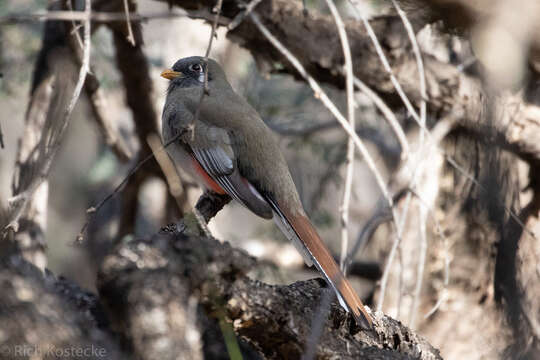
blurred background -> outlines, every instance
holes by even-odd
[[[75,241],[87,219],[87,210],[105,198],[145,156],[159,149],[160,116],[169,82],[159,75],[182,57],[205,54],[211,30],[206,21],[188,18],[183,10],[155,0],[129,1],[131,10],[149,18],[134,27],[135,46],[129,45],[124,23],[94,26],[91,41],[91,71],[99,86],[99,101],[95,91],[84,89],[75,108],[46,182],[40,188],[46,200],[34,210],[43,256],[35,262],[95,293],[96,274],[104,257],[115,243],[152,235],[168,223],[178,221],[196,202],[202,191],[187,181],[171,191],[157,161],[148,162],[90,220],[81,245]],[[424,168],[414,189],[421,197],[413,197],[396,258],[389,272],[383,311],[417,330],[448,359],[474,359],[502,357],[523,344],[532,348],[538,344],[538,334],[512,332],[495,282],[514,264],[499,259],[504,236],[516,243],[524,229],[517,230],[510,214],[517,214],[526,223],[527,217],[522,212],[538,190],[531,186],[531,164],[505,146],[489,145],[465,126],[453,124],[436,127],[448,118],[442,111],[431,112],[428,98],[427,127],[434,130],[444,154],[424,144],[415,121],[390,88],[379,92],[388,101],[409,143],[412,159]],[[294,79],[280,63],[270,68],[226,35],[226,28],[219,28],[209,56],[221,63],[234,89],[247,99],[277,136],[307,212],[334,255],[339,259],[341,232],[340,212],[346,167],[347,135],[305,82]],[[509,98],[506,110],[537,105],[533,32],[536,15],[520,20],[529,31],[519,31],[512,1],[496,1],[498,10],[488,15],[481,8],[477,23],[442,25],[421,7],[422,1],[402,1],[411,19],[423,57],[438,62],[439,69],[454,69],[469,82],[454,85],[458,94],[481,83],[488,95],[496,94],[479,115],[495,121],[502,112],[489,106]],[[49,1],[1,0],[0,7],[0,118],[5,146],[0,151],[0,199],[4,201],[14,195],[14,181],[24,170],[19,169],[21,140],[43,76],[54,67],[40,60],[46,44],[55,44],[51,35],[65,36],[70,27],[47,30],[43,19],[8,16],[34,14],[51,6]],[[351,281],[363,299],[375,309],[380,294],[380,280],[395,237],[395,227],[389,224],[386,203],[366,163],[358,155],[355,160],[348,232],[351,249],[357,243],[358,248],[349,271]],[[283,284],[318,276],[303,265],[302,259],[271,221],[261,220],[236,203],[230,203],[209,223],[213,235],[258,257],[261,265],[250,275],[267,283]],[[396,136],[369,95],[355,93],[357,133],[365,142],[394,197],[398,214],[410,205],[404,203],[411,175]],[[358,8],[367,18],[384,19],[397,16],[390,1],[358,1]],[[332,101],[346,114],[347,97],[343,88],[322,84]],[[306,1],[304,6],[310,15],[332,17],[324,1]],[[358,13],[348,1],[336,1],[340,12],[349,24],[359,20]],[[411,45],[400,40],[383,44],[386,50],[396,47],[412,53]],[[106,2],[94,1],[93,6],[108,11],[122,11],[121,3],[108,8]],[[435,87],[447,78],[428,75],[428,87]],[[463,172],[444,161],[447,153],[461,163]],[[538,15],[539,9],[525,0],[523,11]],[[109,121],[109,131],[96,120],[101,114]],[[35,237],[35,227],[27,230],[29,238]],[[115,142],[107,137],[107,131],[117,136]],[[416,109],[422,98],[418,95],[414,98]],[[73,7],[82,9],[82,2],[75,1]],[[532,301],[532,313],[539,316]],[[453,112],[456,119],[466,115]],[[538,250],[537,239],[532,248]]]
[[[219,29],[210,56],[222,64],[234,89],[247,99],[277,133],[305,207],[325,239],[337,254],[339,250],[339,206],[346,150],[346,136],[320,102],[314,98],[308,86],[285,75],[260,76],[251,54],[225,38],[225,30]],[[140,158],[124,163],[120,162],[105,142],[92,117],[87,98],[83,94],[75,110],[57,159],[54,163],[49,182],[50,191],[45,236],[47,247],[47,266],[55,273],[64,274],[88,288],[94,288],[96,259],[90,259],[87,249],[72,244],[85,221],[87,208],[94,205],[110,193]],[[6,146],[0,155],[2,199],[9,197],[18,141],[22,134],[32,78],[32,69],[39,53],[43,31],[42,21],[2,27],[2,64],[4,71],[1,102]],[[144,53],[148,59],[152,90],[150,95],[158,115],[155,121],[161,126],[160,112],[164,103],[168,81],[158,75],[181,58],[205,53],[211,28],[202,21],[180,17],[169,19],[153,19],[143,25]],[[299,267],[303,262],[292,245],[287,243],[273,223],[257,218],[235,202],[223,209],[210,225],[215,236],[245,249],[256,256],[270,259],[280,265]],[[125,101],[123,85],[114,61],[115,52],[110,32],[104,26],[93,33],[91,62],[104,92],[108,115],[115,123],[132,153],[137,153],[139,146],[130,110]],[[168,191],[165,180],[154,176],[146,179],[137,198],[138,210],[134,237],[149,236],[166,224],[166,199]],[[352,205],[351,234],[357,234],[363,223],[376,204],[379,192],[360,161],[355,171],[355,184]],[[399,146],[379,119],[369,99],[363,98],[358,113],[361,118],[360,128],[387,152],[387,156],[394,162],[399,158]],[[13,13],[29,13],[46,8],[48,2],[8,1],[1,6],[2,15]],[[169,5],[148,0],[137,2],[141,14],[167,13]],[[111,242],[119,225],[119,219],[104,214]],[[332,98],[343,110],[346,105],[345,93],[329,88]],[[190,187],[188,204],[194,205],[201,191]],[[111,212],[122,196],[115,196],[102,212]],[[101,227],[99,216],[91,227]]]

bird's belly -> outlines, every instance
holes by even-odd
[[[226,194],[222,187],[214,181],[202,167],[196,159],[192,157],[191,162],[195,172],[197,175],[200,184],[204,185],[207,188],[217,193],[222,195]]]
[[[170,146],[167,150],[177,169],[180,173],[181,177],[186,178],[186,177],[198,183],[198,184],[219,194],[224,194],[226,193],[206,172],[197,161],[189,153],[179,146]]]

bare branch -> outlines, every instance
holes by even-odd
[[[402,101],[405,106],[413,118],[419,123],[421,123],[421,120],[418,114],[414,108],[411,102],[403,90],[402,86],[397,79],[383,51],[379,41],[371,25],[359,7],[357,0],[349,0],[353,6],[353,8],[362,21],[373,44],[380,59],[384,69],[388,74],[395,89]]]
[[[420,142],[423,146],[423,140],[426,123],[427,101],[428,97],[426,87],[426,79],[424,66],[421,53],[418,44],[415,33],[411,24],[407,17],[406,13],[404,12],[396,1],[397,0],[391,0],[398,13],[403,23],[408,35],[411,42],[417,65],[420,79],[420,87],[419,85],[420,93],[420,122],[421,132],[420,134],[421,138]]]
[[[421,111],[420,118],[415,117],[420,126],[420,133],[416,158],[417,161],[415,165],[410,157],[406,166],[413,167],[412,172],[412,176],[408,187],[413,189],[416,185],[417,179],[422,176],[424,165],[422,157],[428,153],[424,150],[425,133],[429,133],[426,127],[426,89],[424,67],[414,32],[406,16],[397,3],[393,0],[393,3],[406,29],[414,51],[420,77],[421,107]],[[403,210],[398,227],[398,236],[395,238],[392,250],[399,249],[400,241],[406,221],[411,199],[411,194],[407,193]],[[391,251],[386,264],[381,283],[381,294],[378,301],[378,309],[380,310],[384,301],[385,288],[388,276],[394,257],[395,252]],[[368,29],[368,32],[386,69],[390,68],[387,60],[373,31],[369,31],[370,26],[368,21],[363,17],[364,23]],[[409,99],[403,98],[401,86],[393,74],[389,72],[396,90],[401,95],[406,107]],[[419,270],[423,270],[426,249],[422,247],[422,251],[419,263]],[[413,304],[413,309],[410,313],[409,321],[414,321],[415,309],[418,297],[415,297]],[[425,235],[425,224],[422,225],[424,238],[421,237],[421,246],[424,245]],[[400,301],[402,293],[401,288],[403,283],[401,270],[400,272]],[[417,286],[421,285],[422,278],[419,274],[417,280]],[[419,295],[420,289],[418,286],[415,295]],[[398,304],[398,312],[402,309]],[[425,220],[425,216],[420,218]],[[400,260],[400,268],[402,265]]]
[[[101,88],[98,79],[91,67],[85,81],[85,85],[84,89],[90,103],[90,108],[99,128],[104,136],[105,142],[118,157],[122,161],[126,161],[130,159],[132,155],[130,150],[122,137],[119,133],[114,121],[111,118],[106,108],[106,99]],[[83,43],[78,30],[79,27],[74,20],[71,23],[71,29],[67,36],[68,42],[74,55],[76,62],[80,65],[82,64],[83,50]],[[71,1],[66,1],[66,5],[68,9],[72,9]]]
[[[188,210],[186,205],[187,203],[187,193],[183,186],[182,187],[183,182],[175,168],[170,157],[162,151],[163,145],[160,137],[156,134],[149,134],[147,138],[147,142],[151,149],[153,154],[163,173],[167,182],[169,190],[182,214]]]
[[[348,122],[351,128],[355,129],[355,111],[354,88],[354,78],[351,51],[343,21],[333,1],[334,0],[325,0],[334,18],[338,31],[343,51],[345,63],[346,80],[347,112]],[[346,165],[347,167],[342,202],[340,206],[341,224],[341,245],[340,266],[343,271],[345,267],[345,261],[348,250],[348,233],[349,211],[354,169],[354,158],[355,152],[354,141],[349,136],[347,146]]]
[[[115,188],[97,204],[87,209],[87,219],[76,238],[75,242],[78,244],[82,243],[84,239],[84,235],[89,224],[93,218],[101,209],[106,203],[120,192],[128,181],[133,175],[137,173],[140,168],[149,161],[154,159],[154,152],[152,152],[140,161],[135,165]],[[163,151],[170,145],[179,139],[185,133],[181,131],[156,151]]]
[[[268,0],[257,5],[260,17],[265,25],[286,47],[290,49],[312,76],[319,81],[343,87],[343,75],[338,70],[342,57],[336,47],[337,35],[322,38],[309,29],[317,28],[321,31],[331,31],[335,26],[332,18],[320,14],[315,17],[304,17],[301,4],[284,0]],[[488,96],[477,79],[462,72],[456,66],[439,61],[431,56],[424,56],[425,73],[431,113],[445,117],[452,115],[458,124],[472,131],[485,123],[484,110]],[[525,106],[523,99],[515,99],[519,105],[518,111],[506,114],[497,124],[496,132],[500,135],[493,144],[499,147],[503,147],[515,153],[527,162],[540,158],[540,142],[537,134],[540,134],[540,111],[537,106]],[[407,38],[407,32],[396,27],[399,17],[375,18],[369,22],[375,34],[378,34],[385,49],[395,60],[394,74],[408,98],[420,107],[421,98],[414,54],[404,51],[402,44]],[[393,90],[394,85],[380,61],[378,53],[369,45],[371,41],[363,27],[356,21],[346,21],[345,23],[355,61],[354,70],[356,76],[364,81],[389,103],[395,104],[396,96]],[[262,41],[249,23],[244,22],[228,35],[231,39],[251,51],[259,54],[258,60],[270,63],[282,62],[285,67],[279,71],[290,73],[296,76],[300,75],[279,51],[267,47],[269,43]],[[211,0],[168,0],[168,2],[184,8],[193,16],[201,16],[201,10],[192,11],[214,5]],[[219,22],[227,24],[243,10],[236,1],[229,0],[224,12]],[[414,107],[406,107],[417,121],[420,117]],[[509,109],[501,104],[510,97],[502,94],[500,108]],[[522,128],[522,123],[531,123],[526,128]],[[526,129],[528,137],[522,132]]]
[[[418,203],[419,213],[418,221],[419,225],[420,244],[418,264],[417,272],[416,277],[416,284],[414,292],[413,301],[409,315],[409,324],[408,324],[411,328],[415,327],[416,318],[418,311],[422,287],[426,258],[427,248],[428,244],[427,243],[426,226],[428,209],[421,203]]]
[[[359,88],[366,96],[372,100],[375,105],[383,115],[389,124],[397,139],[400,145],[401,149],[401,158],[404,162],[409,156],[410,151],[408,142],[405,134],[403,129],[399,123],[394,113],[388,106],[380,96],[376,93],[362,81],[355,76],[354,81],[355,86]]]
[[[246,7],[245,11],[240,13],[231,21],[227,27],[228,31],[232,31],[233,30],[239,25],[243,22],[246,17],[262,0],[251,0],[246,6]]]
[[[12,213],[13,214],[9,224],[4,230],[14,230],[18,228],[18,221],[26,207],[29,200],[40,185],[47,179],[52,163],[59,148],[65,132],[69,123],[70,116],[82,90],[89,69],[90,55],[90,24],[91,0],[85,0],[85,12],[87,19],[84,23],[84,42],[83,59],[78,78],[73,94],[67,106],[62,115],[56,136],[52,136],[46,147],[49,151],[43,161],[43,164],[33,180],[23,192],[16,195],[21,199],[16,204],[16,206]]]
[[[199,117],[202,104],[205,95],[209,94],[208,83],[208,71],[206,71],[208,59],[212,46],[214,37],[216,36],[216,31],[220,16],[222,7],[223,0],[218,0],[218,3],[214,9],[216,13],[213,21],[209,40],[205,55],[203,60],[205,69],[204,74],[204,86],[199,99],[198,105],[191,123],[189,127],[193,137],[194,135],[195,124]]]
[[[97,124],[104,137],[105,142],[121,161],[127,161],[133,156],[132,152],[120,133],[117,126],[109,114],[106,107],[106,98],[95,75],[89,72],[85,86],[85,90],[89,99],[91,109]]]
[[[200,303],[212,316],[224,314],[227,321],[231,323],[237,336],[254,346],[264,358],[289,358],[300,359],[306,348],[312,329],[310,319],[320,311],[321,301],[328,289],[318,280],[301,281],[287,286],[270,285],[250,279],[245,274],[256,266],[255,260],[244,252],[214,239],[196,234],[197,228],[184,231],[175,226],[169,226],[151,238],[125,242],[116,247],[103,264],[98,281],[98,287],[103,299],[115,315],[113,326],[128,335],[138,331],[138,335],[150,335],[153,328],[141,327],[134,329],[133,322],[127,320],[137,318],[137,311],[149,303],[147,293],[139,290],[151,286],[158,299],[187,299],[174,290],[180,286],[186,290],[184,294],[194,294]],[[372,331],[360,331],[336,302],[330,302],[329,318],[321,324],[321,335],[314,350],[316,358],[327,357],[352,360],[361,358],[396,359],[413,358],[434,360],[441,358],[438,351],[425,340],[398,322],[379,313],[374,313],[374,326]],[[162,337],[168,343],[177,344],[178,331],[164,331]],[[169,301],[151,301],[166,314],[170,313]],[[138,348],[140,352],[148,350]]]
[[[0,124],[0,148],[3,149],[4,147],[3,132],[2,133],[1,121]]]
[[[268,29],[264,26],[255,12],[252,12],[249,16],[253,22],[265,37],[287,58],[300,74],[308,83],[314,92],[314,96],[322,102],[328,110],[332,113],[348,135],[352,138],[356,146],[360,151],[370,170],[373,174],[380,189],[384,197],[392,208],[392,200],[384,181],[372,158],[364,144],[344,117],[317,82],[312,76],[308,74],[306,70],[294,55],[284,47],[279,40],[270,33]]]
[[[432,135],[428,137],[428,141],[414,153],[414,157],[411,157],[405,165],[403,169],[409,169],[413,167],[413,172],[407,171],[409,178],[404,182],[408,185],[403,185],[407,188],[413,188],[418,180],[426,164],[423,160],[427,159],[429,153],[437,150],[439,143],[451,129],[452,123],[452,119],[446,118],[438,122]],[[392,264],[400,246],[402,233],[405,227],[405,220],[407,217],[412,196],[408,192],[404,201],[403,210],[400,218],[400,222],[397,225],[396,236],[393,242],[383,273],[380,284],[380,293],[377,304],[377,311],[382,310],[386,288],[391,269]]]
[[[65,130],[67,128],[68,122],[67,120],[71,114],[78,100],[88,72],[90,68],[90,36],[91,32],[90,25],[90,20],[85,20],[84,25],[83,55],[81,69],[79,75],[78,81],[76,85],[75,90],[67,109],[64,114],[66,120],[64,121],[57,143],[59,146],[60,141]],[[85,0],[85,11],[84,11],[89,19],[91,12],[91,0]],[[51,159],[55,153],[58,149],[57,145],[52,154]]]
[[[79,26],[77,25],[75,20],[71,20],[71,34],[73,34],[77,41],[77,43],[81,52],[83,51],[84,45],[81,37],[78,30],[79,30]],[[73,11],[72,0],[68,0],[64,2],[69,12],[73,13]],[[82,56],[82,53],[78,52],[74,47],[73,51],[74,50],[76,54],[81,54]],[[82,59],[78,59],[81,60],[82,62]]]
[[[448,288],[450,277],[450,258],[448,240],[444,233],[439,221],[427,202],[413,189],[406,189],[410,192],[417,197],[420,203],[426,208],[430,210],[427,213],[432,219],[435,225],[437,236],[441,239],[444,253],[443,289],[441,294],[435,305],[423,316],[424,320],[428,318],[434,314],[447,299],[448,293]]]
[[[450,156],[445,155],[446,161],[450,164],[460,173],[466,178],[470,181],[482,191],[489,195],[488,190],[477,180],[472,176]],[[498,200],[500,204],[504,209],[528,235],[530,235],[533,239],[537,239],[536,234],[531,230],[527,228],[523,222],[515,212],[510,208],[503,203],[502,200]]]
[[[131,28],[130,12],[128,2],[130,0],[123,0],[123,4],[126,18],[126,22],[128,33],[127,39],[129,43],[133,46],[135,46],[135,39],[133,33],[132,26]]]
[[[91,21],[99,23],[118,22],[123,22],[129,19],[132,21],[140,21],[142,22],[157,19],[165,19],[183,17],[188,17],[192,18],[197,17],[196,13],[188,16],[184,11],[183,13],[171,12],[166,12],[152,13],[143,15],[135,12],[131,12],[127,13],[123,12],[92,12],[89,16],[83,11],[63,11],[59,10],[55,11],[36,12],[29,14],[12,14],[0,16],[0,25],[5,24],[14,24],[23,22],[38,21],[86,21],[89,17]]]

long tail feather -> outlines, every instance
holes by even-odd
[[[274,220],[278,226],[286,236],[295,246],[303,256],[305,261],[308,266],[314,264],[317,268],[324,276],[326,280],[333,288],[342,307],[353,314],[357,324],[367,328],[371,328],[372,321],[370,316],[365,309],[361,301],[352,287],[341,271],[323,242],[307,217],[301,214],[292,214],[287,211],[285,207],[280,207],[273,199],[267,198],[274,211]]]

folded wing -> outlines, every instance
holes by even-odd
[[[292,242],[303,257],[308,266],[315,265],[335,291],[341,306],[351,312],[358,323],[367,328],[371,326],[371,319],[357,295],[335,262],[330,253],[307,217],[303,214],[290,212],[286,206],[281,206],[271,194],[261,193],[245,178],[239,172],[235,156],[228,133],[223,129],[201,125],[205,128],[195,129],[195,135],[189,142],[192,156],[204,172],[210,178],[230,196],[259,216],[269,219],[273,218],[277,225],[286,236]]]
[[[189,143],[193,157],[210,178],[216,182],[226,193],[260,217],[268,219],[272,218],[273,214],[271,208],[267,202],[251,184],[243,177],[240,174],[236,164],[235,154],[230,144],[231,142],[226,131],[216,127],[208,127],[205,129],[195,129],[195,138]]]

